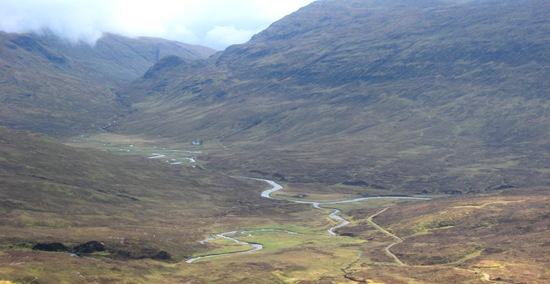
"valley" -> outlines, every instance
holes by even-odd
[[[524,281],[547,278],[544,266],[529,264],[544,260],[544,250],[537,256],[525,250],[501,249],[501,238],[507,239],[505,231],[520,223],[531,229],[513,229],[518,240],[543,240],[548,217],[546,189],[510,189],[482,196],[438,197],[427,202],[424,195],[420,201],[402,199],[394,196],[387,198],[359,197],[344,193],[332,193],[316,201],[319,189],[300,186],[261,179],[230,178],[226,176],[208,177],[214,173],[202,159],[218,146],[169,145],[166,140],[142,139],[109,134],[98,136],[70,138],[68,143],[80,148],[64,149],[60,153],[75,151],[89,152],[93,144],[99,148],[93,155],[134,160],[148,172],[156,168],[156,174],[173,176],[155,184],[170,190],[174,173],[185,173],[192,180],[203,179],[197,190],[209,196],[191,195],[196,185],[185,182],[185,199],[175,198],[175,193],[165,192],[158,196],[136,192],[123,194],[140,199],[124,206],[127,213],[120,215],[120,203],[113,212],[75,214],[70,218],[36,212],[14,204],[16,210],[8,214],[13,219],[3,219],[3,236],[20,235],[28,230],[45,236],[3,240],[3,253],[0,257],[2,278],[22,283],[32,282],[35,276],[42,283],[54,283],[59,281],[164,283],[185,282],[207,283],[224,281],[230,283],[251,282],[306,283],[312,279],[330,283],[360,283],[371,281],[386,283],[417,281],[432,283],[454,279],[470,283],[497,282],[501,279]],[[108,254],[84,255],[76,258],[65,253],[32,251],[23,243],[40,241],[71,243],[100,239],[108,248]],[[193,168],[194,164],[170,165],[171,149],[178,155],[196,155],[200,168]],[[143,258],[144,252],[153,255],[162,250],[169,253],[171,260],[161,261]],[[148,159],[154,152],[166,153],[167,157]],[[61,225],[61,220],[80,224],[72,230],[70,224]],[[127,225],[110,226],[116,218]],[[174,189],[182,186],[181,177],[175,180]],[[72,263],[61,273],[55,267]],[[76,207],[106,209],[105,205],[92,207],[80,205]],[[477,238],[484,234],[491,235],[481,243]],[[333,220],[335,209],[343,220]],[[212,188],[207,190],[204,185],[206,176]],[[142,214],[131,213],[137,204]],[[436,245],[441,254],[427,248]],[[500,219],[509,214],[517,214],[511,219]],[[16,225],[14,217],[27,223]],[[163,205],[148,209],[148,203],[155,204]],[[90,216],[96,220],[82,228],[84,222],[91,222]],[[71,212],[72,208],[65,208],[60,212]],[[528,204],[529,211],[520,208]],[[99,216],[107,223],[102,226]],[[530,243],[537,247],[540,241]],[[436,270],[438,277],[429,272]],[[39,266],[42,272],[32,269]],[[62,156],[48,151],[53,156]]]
[[[0,32],[0,284],[96,283],[350,283],[550,283],[550,80],[550,4],[545,1],[511,0],[318,0],[272,24],[243,44],[233,45],[222,51],[151,37],[132,38],[106,33],[93,45],[69,43],[49,32],[23,34]]]
[[[321,202],[297,200],[284,200],[287,201],[302,204],[309,204],[318,209],[326,209],[320,206],[327,205],[334,205],[338,204],[359,202],[371,199],[397,199],[401,200],[405,199],[410,200],[431,200],[428,198],[398,197],[373,197],[371,198],[364,198],[347,200],[328,202]],[[238,234],[238,231],[232,231],[232,232],[217,234],[216,237],[228,239],[234,242],[241,244],[249,245],[253,247],[253,249],[239,252],[219,254],[210,254],[205,256],[201,256],[187,260],[187,263],[191,263],[197,260],[219,256],[223,256],[235,254],[247,253],[262,250],[264,245],[245,242],[227,236]],[[338,215],[342,212],[336,208],[333,212],[328,215],[329,218],[339,223],[339,224],[326,230],[330,236],[337,236],[335,230],[346,226],[351,223]],[[283,189],[283,187],[273,181],[258,179],[267,183],[273,187],[271,189],[265,190],[260,195],[265,198],[277,200],[276,198],[271,197],[271,194]],[[378,229],[389,234],[389,233],[372,222],[373,215],[368,220]],[[386,250],[388,254],[392,255],[388,247]],[[283,231],[290,234],[296,234],[295,232]],[[208,242],[211,239],[206,239],[200,243]],[[399,264],[401,262],[394,256]],[[277,230],[276,230],[273,232],[282,232]],[[247,232],[246,230],[240,234]],[[382,213],[383,211],[378,212]]]

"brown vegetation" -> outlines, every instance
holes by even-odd
[[[549,5],[525,0],[443,1],[390,1],[333,0],[317,2],[277,22],[245,44],[233,46],[205,61],[171,60],[159,64],[124,93],[124,97],[133,102],[136,110],[113,129],[127,134],[142,133],[188,141],[199,138],[219,146],[220,151],[210,157],[210,168],[246,175],[253,171],[282,176],[292,183],[318,183],[334,186],[359,180],[373,186],[354,186],[359,190],[394,193],[433,193],[460,194],[486,192],[505,188],[550,185],[548,166],[549,111],[547,68],[549,63],[547,34]]]
[[[376,223],[400,237],[404,242],[391,247],[392,252],[408,266],[401,269],[392,268],[394,275],[390,278],[377,263],[382,262],[391,264],[392,260],[384,256],[383,246],[394,241],[383,236],[367,223],[363,221],[374,211],[370,210],[353,210],[347,213],[354,217],[355,225],[341,229],[342,233],[352,233],[356,237],[368,240],[375,244],[380,242],[380,246],[369,246],[361,263],[348,272],[358,278],[362,275],[370,280],[391,282],[390,279],[408,279],[430,283],[442,283],[434,279],[425,278],[424,273],[431,270],[441,277],[447,277],[448,281],[455,283],[466,281],[453,278],[455,272],[464,275],[475,274],[475,278],[482,279],[483,275],[489,275],[491,280],[504,279],[510,283],[541,283],[550,280],[548,256],[550,251],[544,244],[548,242],[547,232],[550,225],[550,211],[547,205],[550,200],[548,187],[527,189],[508,190],[496,195],[447,198],[424,203],[409,204],[389,209],[375,218]],[[358,266],[369,267],[365,271]]]
[[[192,60],[210,54],[208,50],[192,48],[188,58],[165,57],[122,93],[117,90],[141,74],[155,61],[185,46],[154,39],[129,40],[108,34],[97,46],[108,49],[105,59],[97,48],[63,45],[54,38],[0,33],[0,123],[18,129],[30,129],[60,137],[78,133],[80,137],[69,142],[97,148],[71,148],[41,134],[0,128],[0,278],[18,283],[482,283],[550,283],[549,141],[550,137],[548,58],[549,5],[543,1],[512,0],[454,1],[427,0],[407,1],[320,0],[273,25],[246,44],[234,46],[205,60]],[[250,175],[285,182],[285,190],[276,194],[278,198],[309,200],[338,200],[369,196],[413,195],[435,197],[429,202],[381,200],[335,205],[352,224],[337,230],[340,236],[330,237],[325,230],[335,225],[328,213],[307,205],[260,198],[263,182],[230,177]],[[109,138],[125,144],[141,143],[156,147],[189,145],[200,140],[200,164],[193,168],[176,166],[135,153],[116,155],[104,151],[102,139],[89,142],[87,132],[116,131]],[[192,256],[243,249],[218,242],[198,243],[209,235],[241,229],[239,238],[265,246],[262,251],[185,263]],[[109,60],[124,54],[134,59],[124,62]],[[279,229],[297,232],[293,235],[260,229]],[[161,44],[167,53],[153,51]]]

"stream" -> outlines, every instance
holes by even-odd
[[[431,198],[422,198],[399,196],[391,196],[369,197],[358,198],[346,200],[325,202],[310,201],[294,200],[278,199],[271,196],[271,194],[284,188],[283,186],[271,180],[252,178],[246,178],[253,180],[262,181],[267,183],[273,187],[260,193],[262,197],[269,199],[293,202],[300,204],[310,204],[317,209],[331,209],[320,207],[323,205],[331,205],[348,203],[359,202],[372,199],[399,199],[420,200],[424,201],[431,200]],[[189,259],[185,262],[192,263],[197,260],[215,257],[248,253],[258,251],[263,249],[263,245],[259,244],[251,243],[239,240],[234,236],[240,231],[232,231],[224,233],[217,234],[216,237],[230,240],[239,244],[243,244],[251,246],[251,249],[244,251],[216,254],[201,256]],[[342,212],[336,208],[327,216],[331,219],[339,222],[339,224],[326,230],[330,236],[337,236],[334,230],[341,228],[350,224],[351,222],[338,215]],[[283,232],[291,234],[297,234],[294,232],[284,230],[268,229],[256,231],[266,231]],[[199,243],[204,244],[215,239],[215,237],[209,237]],[[243,231],[240,233],[249,232],[255,232],[253,231]]]
[[[426,201],[432,198],[421,198],[401,196],[381,196],[379,197],[365,197],[346,200],[338,201],[322,202],[312,201],[290,200],[284,200],[291,202],[302,204],[311,204],[315,208],[320,209],[324,209],[321,205],[331,205],[349,203],[359,202],[367,200],[376,199],[398,199],[421,200]],[[340,223],[339,225],[327,229],[327,231],[332,237],[337,235],[334,230],[346,226],[351,223],[339,215],[342,211],[335,209],[328,217]],[[271,197],[271,194],[284,188],[275,182],[270,180],[253,178],[249,178],[249,179],[261,181],[265,182],[271,185],[273,188],[263,191],[261,195],[262,197],[277,200],[283,200]]]
[[[259,244],[255,244],[239,240],[234,237],[238,232],[239,231],[231,231],[233,232],[228,232],[215,235],[217,236],[215,237],[226,239],[234,242],[239,244],[243,244],[252,246],[252,248],[248,250],[244,251],[237,252],[233,252],[218,254],[207,255],[193,258],[187,260],[186,262],[188,263],[192,263],[197,260],[202,259],[228,255],[248,253],[256,251],[261,250],[263,249],[263,245]],[[201,244],[206,244],[206,243],[215,239],[216,238],[212,237],[201,241]]]

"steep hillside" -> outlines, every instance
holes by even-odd
[[[513,187],[550,184],[550,172],[548,168],[550,88],[548,77],[550,70],[550,4],[545,1],[442,1],[394,1],[324,0],[318,1],[275,23],[245,44],[233,46],[207,60],[193,61],[169,57],[150,69],[143,78],[124,94],[137,110],[115,128],[118,132],[174,137],[186,142],[198,138],[227,147],[212,157],[210,167],[226,170],[249,171],[285,177],[289,182],[320,183],[340,189],[371,193],[375,190],[457,193],[476,192]]]
[[[53,35],[45,35],[38,38],[44,44],[48,47],[58,51],[64,56],[72,59],[77,66],[84,70],[78,70],[74,68],[66,71],[72,75],[88,76],[91,72],[95,77],[85,77],[89,80],[96,80],[99,82],[115,82],[126,83],[134,80],[140,77],[152,66],[160,59],[167,56],[176,56],[188,59],[204,59],[212,55],[215,51],[207,47],[191,45],[163,39],[147,37],[129,38],[113,34],[104,34],[102,38],[98,39],[94,46],[82,43],[78,44],[71,44]]]
[[[249,185],[241,181],[189,167],[173,166],[163,161],[148,159],[142,156],[120,156],[87,149],[77,149],[63,145],[40,134],[14,131],[0,127],[0,228],[0,247],[4,249],[10,247],[41,242],[58,242],[76,244],[94,240],[106,243],[114,256],[125,251],[122,256],[137,257],[155,249],[167,250],[174,258],[181,259],[202,248],[196,243],[220,220],[225,220],[222,226],[236,226],[242,216],[261,216],[265,214],[277,216],[274,210],[276,204],[266,202],[259,194],[261,187]],[[142,233],[159,236],[144,238]],[[126,242],[120,243],[120,238],[125,238]]]
[[[127,112],[127,106],[122,103],[117,90],[121,84],[126,84],[143,75],[147,69],[164,56],[175,55],[194,59],[205,58],[214,52],[206,47],[185,45],[181,43],[152,38],[142,38],[132,39],[109,34],[104,35],[93,47],[83,43],[77,44],[67,42],[53,35],[11,34],[0,32],[0,119],[2,125],[20,129],[27,129],[59,136],[74,134],[92,130],[97,130],[112,122],[116,116]]]

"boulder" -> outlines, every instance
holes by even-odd
[[[99,242],[95,241],[91,241],[77,246],[72,249],[76,253],[88,253],[101,252],[106,251],[106,249],[105,245]]]
[[[151,257],[152,259],[159,260],[169,260],[171,259],[171,255],[168,252],[164,251],[160,251],[155,255]]]
[[[64,245],[61,243],[53,242],[55,243],[38,243],[35,245],[34,245],[32,249],[34,250],[56,252],[62,252],[69,251],[69,248]]]

